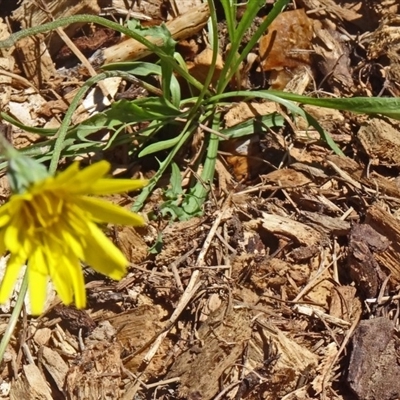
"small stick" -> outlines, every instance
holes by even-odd
[[[158,350],[158,349],[172,327],[175,323],[182,312],[186,307],[189,302],[201,285],[201,282],[198,282],[199,270],[195,270],[192,275],[188,285],[179,302],[175,310],[171,316],[169,320],[168,328],[157,337],[150,349],[142,360],[148,365],[152,359]]]
[[[178,272],[177,267],[182,263],[191,255],[197,250],[197,242],[196,245],[190,250],[182,256],[180,257],[169,265],[169,268],[172,272],[176,281],[177,286],[180,291],[183,292],[184,290],[180,277]]]
[[[213,225],[210,230],[204,243],[202,250],[201,250],[196,263],[196,268],[200,267],[204,264],[204,260],[212,241],[213,237],[214,237],[219,226],[222,220],[225,215],[225,212],[228,206],[228,204],[226,201],[225,205],[215,220]]]

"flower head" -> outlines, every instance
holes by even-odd
[[[125,275],[128,262],[120,250],[106,237],[97,224],[103,222],[139,226],[144,225],[143,217],[101,199],[91,196],[118,193],[139,189],[146,185],[147,181],[143,180],[114,179],[104,178],[110,168],[109,162],[101,161],[81,170],[76,162],[64,171],[54,176],[47,175],[26,186],[23,191],[12,195],[7,203],[0,207],[0,254],[8,250],[10,255],[4,277],[0,285],[0,304],[8,299],[22,266],[27,262],[29,291],[32,314],[37,315],[43,311],[48,279],[51,279],[60,298],[66,304],[75,303],[78,308],[86,307],[86,298],[81,260],[97,271],[114,279],[119,280]]]

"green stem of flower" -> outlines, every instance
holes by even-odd
[[[24,275],[18,295],[15,306],[13,310],[5,332],[0,343],[0,363],[3,359],[4,355],[13,333],[19,317],[23,306],[28,287],[28,271],[26,267]]]

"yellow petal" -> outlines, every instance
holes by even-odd
[[[13,215],[13,217],[9,224],[5,229],[4,238],[4,242],[6,247],[10,252],[14,254],[20,252],[23,239],[21,238],[23,230],[24,232],[22,220],[19,215]]]
[[[71,228],[69,224],[70,221],[67,220],[68,216],[63,216],[58,223],[53,225],[45,230],[45,234],[48,238],[48,241],[51,242],[53,247],[61,248],[60,252],[64,255],[67,250],[71,252],[71,254],[78,258],[82,259],[83,255],[83,245],[81,244],[85,242],[85,235],[81,235]]]
[[[18,255],[11,255],[8,260],[4,276],[1,282],[0,287],[0,303],[4,303],[7,301],[11,294],[15,284],[15,282],[25,261]]]
[[[85,253],[84,261],[94,269],[99,272],[113,279],[118,280],[122,278],[125,274],[128,261],[122,253],[103,233],[94,223],[89,223],[90,233],[87,238],[87,248],[84,249]]]
[[[40,315],[43,311],[44,306],[47,294],[48,275],[47,271],[48,269],[46,266],[47,261],[45,256],[42,251],[41,247],[38,247],[31,256],[28,263],[28,273],[29,293],[31,308],[32,315]]]
[[[78,309],[86,307],[86,296],[84,279],[82,269],[80,263],[78,259],[72,255],[68,255],[70,256],[64,257],[64,265],[69,274],[69,277],[74,297],[75,304]]]
[[[79,193],[83,194],[87,194],[89,189],[93,184],[95,182],[107,174],[110,169],[110,164],[104,160],[93,164],[77,172],[74,178],[70,179],[66,184],[68,185],[64,188],[70,193],[78,194]]]
[[[72,303],[74,294],[75,296],[75,303],[78,308],[83,308],[86,304],[86,297],[83,276],[79,261],[77,258],[72,255],[67,253],[66,255],[62,257],[61,268],[56,267],[52,269],[51,276],[58,295],[64,304],[68,305]]]
[[[100,199],[85,196],[81,196],[75,200],[76,204],[87,212],[91,214],[97,221],[125,225],[141,226],[145,225],[144,219],[139,215],[129,211],[121,207],[105,201]]]
[[[8,202],[0,207],[0,227],[4,227],[10,220],[10,208],[13,206],[11,201]]]
[[[61,172],[57,174],[55,180],[57,184],[64,184],[75,178],[76,176],[79,172],[79,163],[77,162],[73,162],[68,168]]]
[[[52,240],[48,235],[43,240],[43,249],[45,253],[46,261],[49,275],[53,283],[58,295],[64,304],[68,305],[72,303],[73,297],[72,285],[70,275],[69,269],[71,261],[65,256],[67,255],[74,259],[76,259],[68,250],[57,241]]]
[[[6,224],[10,221],[12,215],[19,215],[21,212],[22,207],[24,204],[24,200],[25,202],[24,196],[20,195],[13,195],[6,204],[2,205],[0,208],[0,226],[4,226]],[[31,198],[31,195],[26,197]]]
[[[6,249],[4,238],[5,234],[5,229],[3,228],[4,229],[0,229],[0,257],[5,253]]]
[[[91,185],[87,194],[98,195],[104,195],[120,193],[137,190],[142,188],[148,184],[148,180],[144,180],[136,179],[138,180],[122,179],[99,179]]]
[[[90,216],[76,204],[70,204],[63,218],[70,229],[76,236],[86,237],[88,230],[86,221]]]

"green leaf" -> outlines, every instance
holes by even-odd
[[[171,33],[164,23],[158,26],[147,27],[143,28],[136,20],[130,20],[127,25],[130,30],[143,36],[150,36],[154,38],[159,38],[163,41],[157,46],[164,51],[166,56],[171,58],[173,60],[175,48],[177,42],[173,39]],[[178,104],[174,98],[177,94],[176,90],[173,94],[171,90],[171,83],[173,75],[173,69],[172,65],[161,60],[162,75],[161,73],[162,81],[162,90],[165,97],[176,105]]]
[[[47,178],[49,175],[47,168],[39,162],[16,151],[9,159],[8,164],[7,176],[13,193],[23,193],[33,184],[38,181]]]
[[[163,76],[163,72],[170,74],[170,78],[169,91],[171,94],[171,101],[174,106],[177,107],[179,106],[181,99],[181,91],[179,83],[176,77],[172,72],[172,69],[168,69],[167,71],[161,66],[153,63],[138,61],[131,62],[124,62],[108,64],[102,67],[102,69],[107,70],[118,70],[128,72],[133,75],[138,76],[143,76],[143,77],[151,75]],[[166,63],[161,62],[161,65]]]
[[[169,149],[175,146],[181,140],[182,134],[174,138],[163,141],[158,141],[160,142],[153,143],[144,148],[139,154],[139,158],[161,151]]]
[[[172,200],[176,200],[180,198],[183,194],[183,192],[181,182],[181,176],[179,168],[176,163],[172,162],[171,165],[172,171],[170,180],[171,188],[167,189],[164,194],[167,199]]]
[[[164,23],[160,25],[155,25],[151,27],[143,27],[138,20],[132,19],[127,22],[127,26],[129,30],[140,35],[144,37],[149,36],[156,38],[160,38],[163,39],[163,43],[158,45],[158,47],[163,49],[166,53],[172,55],[174,51],[177,42],[173,39],[170,32]]]
[[[159,119],[163,120],[178,116],[180,112],[177,108],[173,107],[171,103],[167,103],[163,98],[148,97],[148,98],[139,99],[132,101],[123,99],[112,104],[111,109],[105,112],[107,117],[127,123],[136,122],[150,121]]]
[[[298,102],[304,104],[312,105],[340,110],[345,110],[357,113],[361,113],[371,115],[381,115],[399,120],[400,120],[400,98],[370,97],[372,98],[364,97],[342,98],[316,98],[278,91],[269,90],[265,92],[283,99],[285,99]]]
[[[252,118],[232,127],[221,130],[221,134],[227,137],[227,139],[231,139],[238,138],[254,134],[264,127],[272,128],[275,127],[280,127],[284,126],[285,119],[281,115],[276,113],[270,114],[258,117]]]
[[[213,97],[210,101],[217,102],[222,99],[234,97],[251,98],[261,98],[276,102],[282,105],[286,108],[293,113],[301,116],[311,125],[317,130],[320,135],[321,139],[325,141],[334,152],[339,155],[344,155],[340,148],[336,144],[329,134],[320,125],[313,117],[298,106],[292,101],[285,100],[286,95],[292,95],[285,92],[282,92],[285,95],[280,96],[281,92],[265,90],[267,91],[256,91],[252,92],[248,91],[240,91],[220,94]]]
[[[157,236],[156,240],[152,247],[148,250],[150,254],[158,254],[161,252],[163,245],[163,237],[161,232],[159,232]]]

